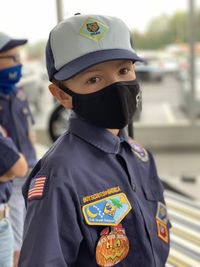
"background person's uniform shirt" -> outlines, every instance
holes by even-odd
[[[16,162],[19,158],[19,155],[17,151],[15,146],[10,138],[3,137],[0,133],[0,176],[4,175]],[[0,180],[0,204],[7,203],[11,195],[12,189],[12,181],[5,182],[1,182]]]
[[[6,131],[8,136],[11,137],[18,149],[25,157],[29,167],[33,167],[36,162],[36,154],[35,150],[28,137],[29,127],[34,121],[24,92],[21,88],[17,88],[11,95],[6,95],[0,92],[0,123]]]
[[[120,131],[119,137],[113,135],[107,130],[95,127],[74,116],[71,120],[69,131],[60,138],[36,165],[25,185],[23,192],[26,200],[27,210],[24,233],[24,241],[21,252],[19,267],[33,267],[37,266],[60,267],[97,267],[95,256],[96,246],[100,236],[100,232],[107,226],[100,226],[88,225],[83,215],[82,209],[85,204],[84,199],[89,199],[96,194],[100,196],[88,202],[100,201],[102,192],[108,192],[112,188],[119,188],[127,197],[132,207],[131,211],[125,216],[121,222],[129,241],[130,249],[127,257],[115,266],[126,267],[140,266],[145,267],[164,267],[169,251],[169,242],[164,242],[158,235],[156,220],[159,202],[165,204],[163,196],[163,189],[157,174],[155,165],[152,155],[147,152],[148,160],[144,161],[134,153],[124,130]],[[37,194],[36,180],[42,182],[42,190]],[[168,219],[165,227],[169,232],[170,224]]]

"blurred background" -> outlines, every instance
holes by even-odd
[[[7,0],[1,2],[0,30],[12,36],[19,38],[26,38],[30,41],[24,48],[22,56],[24,60],[23,77],[18,86],[23,86],[31,106],[35,119],[35,129],[38,141],[37,145],[38,159],[42,156],[56,138],[67,129],[70,113],[58,106],[48,91],[48,79],[45,66],[45,47],[49,32],[58,22],[78,12],[83,13],[97,13],[118,16],[126,22],[131,30],[133,44],[138,54],[147,60],[145,64],[136,63],[136,72],[142,91],[143,103],[142,112],[136,116],[135,121],[128,129],[130,134],[154,154],[158,171],[166,190],[166,199],[173,226],[172,231],[172,245],[167,266],[194,267],[200,266],[200,0],[187,0],[165,1],[154,0],[148,1],[142,0],[138,1],[132,0],[121,1],[103,0],[99,3],[94,1],[66,0],[21,0],[15,1]]]

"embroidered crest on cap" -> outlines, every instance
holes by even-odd
[[[113,195],[109,197],[104,198],[98,201],[93,202],[82,207],[83,214],[87,224],[92,225],[104,225],[115,226],[119,224],[122,220],[129,212],[132,208],[125,194],[123,193],[118,193],[120,194]]]
[[[103,23],[99,21],[94,18],[90,18],[88,19],[87,19],[81,28],[80,33],[83,36],[90,39],[95,41],[99,41],[103,38],[105,34],[109,29],[109,27]]]
[[[148,155],[147,151],[139,144],[134,140],[133,139],[129,139],[129,143],[131,146],[132,150],[142,161],[147,162],[149,158]]]
[[[31,182],[28,193],[28,200],[37,199],[38,199],[42,198],[44,190],[44,188],[46,180],[46,176],[41,176],[34,178]]]

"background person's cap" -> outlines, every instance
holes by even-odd
[[[121,19],[114,17],[99,15],[76,15],[65,20],[60,23],[55,27],[54,27],[50,33],[46,48],[46,63],[50,82],[54,78],[58,80],[66,80],[92,66],[100,63],[112,60],[122,60],[145,61],[137,55],[132,46],[130,31],[126,25]]]
[[[27,43],[28,40],[26,39],[15,39],[1,32],[0,33],[0,52],[3,52],[16,47],[24,44]]]

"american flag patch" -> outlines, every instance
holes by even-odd
[[[34,178],[31,182],[28,193],[28,200],[35,199],[35,198],[38,199],[42,197],[43,195],[44,188],[46,180],[46,177],[44,176],[41,176]]]

